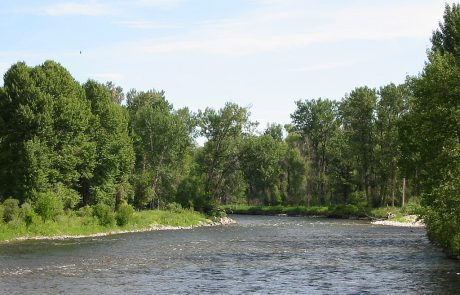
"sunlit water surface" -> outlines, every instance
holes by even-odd
[[[424,229],[373,226],[366,222],[317,218],[253,216],[232,216],[239,224],[227,226],[199,228],[191,230],[159,231],[118,235],[109,237],[78,239],[59,241],[30,241],[0,245],[0,294],[460,294],[460,262],[446,258],[442,252],[428,241]]]

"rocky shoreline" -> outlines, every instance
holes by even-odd
[[[84,235],[68,235],[46,236],[41,236],[19,237],[12,240],[7,240],[3,242],[35,240],[57,240],[76,239],[85,238],[102,237],[111,235],[115,235],[127,233],[146,232],[150,231],[171,230],[176,230],[191,229],[201,227],[219,226],[233,224],[237,222],[232,219],[227,217],[221,218],[215,218],[211,219],[206,222],[200,222],[196,225],[190,226],[168,226],[164,225],[154,224],[147,228],[136,229],[130,230],[114,230],[106,232]]]
[[[418,220],[418,216],[414,215],[408,215],[403,218],[403,221],[394,221],[390,219],[386,220],[380,220],[372,221],[371,224],[376,225],[394,226],[403,227],[425,227],[425,225],[422,220]]]

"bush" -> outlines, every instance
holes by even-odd
[[[413,214],[418,215],[422,214],[422,207],[420,203],[417,199],[412,199],[414,200],[411,200],[403,207],[401,211],[406,214]]]
[[[0,224],[3,223],[4,209],[4,208],[0,203]]]
[[[35,222],[37,217],[37,215],[34,210],[31,204],[27,202],[21,205],[20,213],[20,217],[23,219],[27,226],[29,226]]]
[[[115,223],[115,215],[110,206],[102,203],[99,203],[93,207],[93,216],[95,216],[98,220],[100,225],[105,226],[113,226]]]
[[[118,208],[116,214],[116,222],[118,226],[123,226],[127,224],[128,224],[129,221],[131,221],[134,213],[134,210],[132,206],[126,203],[122,203]]]
[[[39,193],[36,195],[34,204],[35,206],[35,210],[40,217],[45,221],[50,220],[55,220],[57,216],[63,213],[63,202],[55,193],[51,192],[47,192],[45,193]]]
[[[174,202],[170,203],[166,205],[166,210],[177,213],[179,213],[183,211],[183,209],[181,205],[181,204]]]
[[[349,204],[345,205],[339,205],[332,208],[332,210],[329,215],[331,217],[340,218],[361,217],[362,217],[363,213],[357,206]]]
[[[78,203],[80,202],[80,198],[81,198],[78,192],[72,189],[65,187],[63,184],[59,183],[56,187],[57,194],[61,200],[62,200],[64,209],[66,210],[75,208]]]
[[[93,209],[89,205],[85,205],[87,206],[81,207],[77,212],[76,210],[76,215],[80,217],[93,217]]]
[[[354,192],[350,195],[349,204],[354,205],[361,208],[367,207],[367,199],[364,191],[357,191],[355,192]]]
[[[3,219],[5,222],[9,222],[18,218],[20,209],[19,206],[19,202],[17,199],[9,198],[3,202]]]

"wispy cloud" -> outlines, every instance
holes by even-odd
[[[124,21],[116,22],[116,24],[120,25],[120,26],[129,28],[138,29],[174,29],[181,28],[184,26],[177,24],[159,23],[157,22],[145,20],[133,20],[131,21]]]
[[[155,7],[163,9],[172,9],[177,7],[181,5],[186,0],[138,0],[134,2],[139,5]]]
[[[114,8],[98,3],[94,1],[84,3],[78,2],[73,2],[57,3],[49,6],[45,8],[45,12],[47,15],[56,16],[74,15],[95,16],[110,15],[115,13]]]
[[[381,41],[405,38],[427,38],[435,26],[442,12],[443,7],[437,3],[412,1],[389,4],[370,4],[356,5],[351,8],[338,8],[334,10],[315,10],[311,7],[302,9],[297,6],[285,8],[280,1],[269,1],[264,3],[260,9],[233,19],[210,21],[206,22],[200,27],[194,29],[191,33],[166,39],[154,40],[140,42],[137,47],[148,53],[199,52],[228,55],[243,55],[260,53],[307,46],[322,43],[330,43],[353,40],[368,40]],[[296,5],[301,5],[303,1],[297,1]],[[414,14],[414,7],[418,8]]]

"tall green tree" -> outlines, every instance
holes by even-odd
[[[199,114],[200,122],[200,133],[206,140],[199,159],[201,170],[204,176],[204,193],[209,203],[218,203],[233,196],[237,195],[244,191],[245,187],[242,183],[242,176],[240,168],[239,152],[243,137],[249,133],[252,125],[249,119],[249,114],[248,110],[233,103],[226,103],[224,107],[217,111],[209,108]]]
[[[130,114],[132,135],[134,139],[136,155],[137,187],[136,193],[138,206],[148,204],[153,207],[154,201],[161,202],[172,201],[181,178],[181,169],[187,156],[187,150],[192,144],[190,116],[187,110],[175,111],[172,106],[165,98],[163,92],[152,91],[128,94],[128,110]]]
[[[398,163],[400,158],[400,138],[398,125],[403,114],[407,112],[407,102],[409,94],[406,85],[395,86],[393,83],[380,88],[379,93],[379,99],[377,103],[376,118],[376,180],[380,188],[379,191],[380,205],[390,201],[394,205],[399,185],[399,181],[398,177],[399,171]]]
[[[280,140],[278,140],[267,134],[268,135],[254,136],[250,137],[244,140],[240,149],[240,157],[241,167],[248,185],[247,194],[248,203],[252,200],[260,200],[266,205],[275,205],[280,204],[283,200],[283,195],[280,176],[282,173],[282,158],[285,153],[286,145]]]
[[[80,190],[80,182],[92,178],[92,171],[96,164],[96,144],[91,141],[90,128],[93,118],[88,101],[85,98],[85,94],[79,83],[75,81],[68,71],[60,65],[51,61],[47,61],[43,64],[32,68],[21,62],[13,65],[4,76],[4,86],[0,95],[0,114],[2,125],[1,132],[0,171],[0,196],[12,196],[22,199],[33,197],[37,193],[47,191],[54,188],[60,183],[71,189]]]
[[[307,144],[308,150],[306,151],[310,158],[311,167],[310,171],[311,173],[308,178],[309,186],[309,190],[311,194],[318,198],[319,203],[323,205],[326,204],[327,192],[327,175],[326,173],[328,164],[327,151],[331,146],[331,141],[338,127],[337,120],[337,112],[336,104],[329,100],[318,99],[316,100],[296,101],[297,108],[291,116],[295,127],[303,137]]]
[[[359,190],[364,191],[366,195],[369,204],[375,206],[379,206],[379,200],[375,190],[376,184],[374,176],[375,170],[375,164],[374,166],[375,156],[374,149],[376,140],[375,135],[375,114],[377,99],[376,90],[365,87],[360,87],[355,89],[348,95],[343,100],[340,107],[340,112],[342,119],[342,124],[350,146],[356,158],[356,168],[358,172],[358,184]]]
[[[410,124],[411,131],[406,133],[412,136],[411,142],[417,154],[415,166],[419,168],[419,176],[425,209],[424,218],[429,236],[434,239],[440,244],[451,254],[460,256],[460,194],[460,184],[458,177],[460,170],[460,99],[460,71],[458,51],[460,47],[460,6],[455,4],[451,6],[446,5],[443,22],[438,30],[434,32],[432,39],[433,46],[428,55],[428,61],[419,77],[409,80],[414,96],[411,107],[411,112],[406,118]]]
[[[118,205],[123,198],[126,198],[130,188],[129,180],[134,166],[134,153],[132,141],[128,133],[128,113],[126,109],[113,100],[113,90],[109,86],[103,85],[95,81],[90,80],[83,85],[86,95],[90,103],[93,116],[92,124],[91,124],[93,139],[97,146],[96,151],[97,162],[93,172],[93,177],[80,184],[85,203],[89,204],[102,202],[111,205]]]

